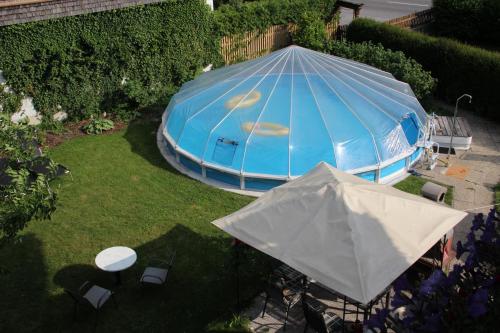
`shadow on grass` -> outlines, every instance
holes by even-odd
[[[182,225],[177,225],[161,237],[136,248],[138,260],[134,266],[122,273],[123,285],[118,287],[113,285],[114,275],[100,271],[92,265],[80,264],[64,266],[53,276],[53,283],[59,287],[77,289],[85,280],[91,280],[98,285],[115,290],[118,307],[115,309],[111,302],[103,307],[97,330],[104,332],[156,331],[185,332],[204,332],[209,324],[220,318],[227,318],[235,311],[236,301],[235,283],[231,258],[230,240],[222,236],[204,236]],[[71,299],[61,291],[57,296],[48,297],[45,293],[46,286],[38,283],[36,288],[32,288],[29,292],[31,301],[40,308],[40,318],[37,326],[42,327],[44,331],[92,331],[95,317],[92,312],[82,311],[77,320],[73,321],[73,304]],[[173,250],[177,251],[176,260],[164,286],[140,286],[139,278],[146,266],[154,259],[167,259]],[[259,291],[267,273],[264,267],[260,272],[258,268],[263,262],[252,254],[248,259],[247,270],[241,277],[242,287],[241,291],[243,299],[249,299]],[[41,283],[45,279],[45,274],[31,277]],[[54,315],[61,318],[55,322]],[[52,307],[53,311],[49,311],[47,307]],[[47,315],[48,310],[52,315]]]
[[[136,120],[130,123],[126,130],[124,137],[129,143],[132,151],[145,159],[151,164],[157,167],[162,168],[168,171],[177,173],[177,171],[166,162],[159,150],[156,143],[156,134],[161,122],[157,119],[152,119],[146,116],[145,118]]]
[[[47,287],[46,283],[47,271],[44,261],[41,241],[37,237],[32,234],[28,234],[21,237],[14,242],[5,244],[0,250],[0,264],[5,270],[0,276],[0,332],[32,331],[37,329],[37,323],[42,320],[42,315],[36,311],[38,305],[35,303],[50,303],[50,299],[46,292]]]

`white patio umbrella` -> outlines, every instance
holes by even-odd
[[[213,222],[216,226],[249,245],[281,261],[326,286],[352,299],[366,304],[380,293],[436,243],[446,233],[465,217],[466,213],[437,204],[423,198],[400,191],[390,186],[376,184],[338,170],[325,163],[321,163],[306,175],[270,191],[239,211]]]

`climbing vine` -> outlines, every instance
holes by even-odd
[[[82,119],[105,112],[117,115],[122,118],[130,117],[136,109],[161,101],[171,90],[171,86],[177,86],[190,79],[204,66],[218,59],[217,40],[213,38],[213,18],[208,6],[201,0],[170,0],[155,4],[131,7],[124,9],[10,26],[0,28],[0,66],[9,85],[18,93],[23,93],[33,96],[35,107],[45,115],[55,113],[59,106],[68,113],[71,120]]]

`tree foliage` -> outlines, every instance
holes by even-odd
[[[336,0],[261,0],[259,1],[230,3],[222,5],[214,12],[215,26],[215,34],[219,36],[223,36],[243,33],[252,31],[263,30],[273,25],[295,23],[299,22],[304,12],[313,12],[320,16],[324,21],[328,21],[333,18]]]
[[[48,176],[55,173],[56,164],[52,161],[45,157],[49,171],[47,175],[37,174],[30,170],[37,148],[37,144],[40,140],[37,130],[31,126],[23,124],[14,124],[4,115],[0,115],[0,160],[1,164],[0,173],[0,244],[13,238],[33,219],[49,219],[51,214],[56,210],[57,194],[50,188]]]
[[[334,55],[350,59],[367,64],[391,73],[396,78],[409,84],[417,97],[421,99],[431,94],[435,88],[436,80],[432,77],[430,72],[423,69],[422,65],[413,59],[406,56],[403,52],[390,50],[383,47],[382,44],[374,44],[370,42],[353,43],[342,41],[336,41],[329,44],[328,48],[328,52]]]
[[[320,51],[324,50],[327,44],[327,34],[324,20],[319,13],[315,12],[308,11],[303,13],[300,19],[297,24],[297,30],[292,34],[293,43],[300,46],[311,49]]]

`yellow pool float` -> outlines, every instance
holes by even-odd
[[[237,95],[228,100],[225,104],[225,107],[230,110],[231,110],[237,107],[238,108],[247,108],[252,106],[257,103],[260,99],[262,94],[258,91],[253,91],[247,96],[246,92],[245,94]]]
[[[264,136],[285,136],[289,134],[289,128],[279,124],[268,122],[264,122],[260,123],[257,123],[253,132],[254,134]],[[255,122],[246,122],[242,124],[242,128],[245,132],[250,133],[254,126]]]

